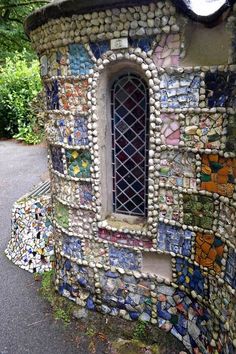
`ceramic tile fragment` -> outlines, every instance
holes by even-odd
[[[236,158],[227,159],[218,155],[211,155],[203,155],[202,158],[201,184],[201,189],[206,190],[210,192],[217,193],[224,196],[232,197],[234,190],[234,180],[236,177]]]
[[[212,229],[213,219],[214,207],[212,199],[208,197],[200,195],[192,195],[184,194],[183,199],[183,207],[184,215],[183,220],[186,225],[198,226],[207,229]]]
[[[191,252],[192,232],[188,230],[183,230],[182,228],[162,223],[159,223],[157,230],[158,233],[157,238],[157,245],[158,249],[169,252],[173,252],[184,256],[190,256]]]
[[[211,234],[197,232],[196,237],[196,248],[195,253],[196,251],[195,258],[196,262],[202,266],[207,268],[212,269],[218,274],[221,270],[222,263],[221,265],[224,249],[224,244],[220,238],[215,236]]]

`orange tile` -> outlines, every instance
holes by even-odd
[[[196,247],[196,257],[200,258],[198,257],[200,257],[202,252],[200,248],[198,247]]]
[[[208,155],[202,155],[202,164],[209,165]]]
[[[202,173],[209,175],[210,175],[212,171],[210,167],[208,165],[204,164],[202,166]]]
[[[201,187],[199,187],[203,190],[206,190],[206,182],[201,182]]]
[[[200,260],[200,264],[205,267],[212,268],[213,268],[213,260],[209,258],[204,259],[206,260]]]
[[[216,248],[216,250],[218,255],[221,256],[223,255],[224,250],[224,246],[223,245]]]
[[[211,181],[215,183],[217,183],[217,181],[218,175],[216,173],[212,173],[211,176]],[[208,183],[209,183],[209,182],[208,181]]]
[[[204,238],[202,234],[201,233],[197,233],[196,240],[196,242],[200,245],[204,242]]]
[[[203,183],[201,183],[201,189],[208,190],[206,191],[212,192],[216,192],[216,194],[218,190],[218,186],[217,183],[211,182],[211,181],[209,182],[204,182],[204,187],[204,189],[202,185]]]
[[[203,252],[202,251],[200,258],[204,260],[208,258],[208,255]]]
[[[230,167],[226,166],[225,166],[218,171],[218,175],[227,176],[230,174]]]
[[[204,242],[201,247],[202,251],[206,254],[208,254],[209,250],[210,252],[211,246],[211,245],[206,242]]]
[[[228,180],[228,175],[220,175],[220,173],[217,177],[217,182],[220,184],[226,184]]]
[[[215,154],[211,154],[207,156],[209,156],[209,161],[214,162],[218,162],[219,158],[219,155]]]
[[[214,261],[217,255],[217,252],[215,248],[211,248],[208,254],[209,258],[213,260]]]
[[[207,243],[212,244],[213,244],[214,238],[214,236],[210,234],[204,234],[204,239]]]

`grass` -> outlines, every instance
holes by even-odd
[[[134,327],[133,335],[133,339],[138,340],[145,341],[147,337],[147,323],[146,323],[142,321],[138,321],[135,328]]]
[[[70,323],[72,319],[72,315],[74,310],[76,307],[71,301],[61,296],[56,292],[54,284],[54,270],[51,270],[51,271],[43,273],[42,275],[36,274],[35,276],[35,280],[41,280],[41,286],[39,291],[41,296],[46,300],[48,301],[52,309],[52,312],[53,316],[56,320],[60,320],[66,325]]]

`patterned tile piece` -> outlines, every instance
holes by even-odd
[[[206,295],[204,287],[205,281],[204,277],[199,267],[192,264],[187,261],[187,260],[180,258],[177,257],[176,260],[177,283],[177,284],[182,285],[183,285],[191,290],[195,290],[196,292],[202,296]]]
[[[78,116],[74,119],[70,118],[70,119],[61,118],[59,119],[55,119],[51,118],[50,123],[49,121],[46,128],[47,132],[47,136],[50,141],[55,141],[55,140],[68,145],[85,146],[89,144],[88,136],[87,119],[84,117]]]
[[[236,178],[236,158],[225,158],[218,155],[203,155],[202,158],[201,186],[201,189],[220,194],[221,195],[229,197],[232,197],[234,190],[234,178]]]
[[[53,50],[49,53],[47,58],[48,62],[48,75],[51,76],[65,76],[68,74],[67,57],[67,48],[65,47],[63,47],[56,50]]]
[[[148,52],[152,47],[153,42],[155,38],[155,36],[146,36],[148,37],[136,38],[129,38],[129,45],[132,47],[137,48],[137,47],[141,48],[142,51]]]
[[[55,146],[51,146],[50,151],[51,149],[51,156],[53,169],[61,173],[62,174],[64,173],[63,160],[63,155],[60,147]]]
[[[196,189],[196,182],[195,163],[196,165],[195,155],[192,153],[188,153],[184,152],[182,153],[170,151],[165,151],[161,153],[160,162],[160,182],[164,182],[166,186],[170,187],[171,186],[180,186],[186,188],[191,188]]]
[[[62,244],[62,249],[66,255],[70,256],[75,258],[82,259],[82,253],[81,240],[78,238],[77,237],[64,235],[63,237]]]
[[[211,72],[207,72],[205,78],[207,101],[209,108],[216,107],[235,107],[236,105],[235,92],[236,94],[236,74],[228,72],[220,72],[218,71],[213,73]]]
[[[11,238],[5,251],[6,256],[17,266],[32,273],[42,273],[51,269],[54,268],[54,231],[51,218],[52,218],[52,212],[51,199],[48,191],[43,194],[43,195],[35,197],[31,196],[23,199],[22,198],[15,203],[12,210],[11,229]]]
[[[64,228],[68,228],[69,226],[69,211],[68,207],[63,204],[59,202],[56,202],[54,208],[55,214],[55,218],[57,222],[60,226]]]
[[[101,228],[99,230],[99,237],[104,240],[106,240],[110,242],[117,243],[129,246],[136,247],[143,247],[148,249],[152,248],[153,245],[151,240],[143,236],[130,234],[126,233],[118,232],[113,232],[109,230]]]
[[[103,243],[95,241],[87,240],[85,240],[83,250],[84,248],[84,259],[88,261],[89,262],[96,262],[104,264],[102,265],[106,264],[108,259],[107,252],[106,248],[105,248]]]
[[[57,130],[57,134],[60,142],[65,143],[69,145],[72,145],[73,143],[73,128],[71,123],[64,119],[59,119],[55,121],[55,125]]]
[[[98,59],[106,52],[111,49],[110,48],[109,41],[105,40],[106,41],[94,42],[90,42],[90,47],[96,59]]]
[[[159,191],[159,217],[166,218],[170,220],[180,221],[180,216],[181,210],[180,212],[179,198],[179,194],[174,191],[170,190],[166,190],[161,188]]]
[[[89,178],[90,176],[91,157],[89,151],[88,151],[67,150],[66,149],[67,166],[68,170],[68,174],[71,176],[81,178]]]
[[[59,176],[55,174],[54,173],[51,177],[51,184],[52,194],[63,201],[64,201],[69,204],[74,203],[78,202],[77,201],[75,197],[75,187],[76,183],[73,181],[69,181],[64,178]]]
[[[109,255],[110,265],[112,266],[119,267],[130,270],[136,270],[140,269],[138,258],[138,254],[133,251],[125,248],[118,248],[114,246],[110,246],[109,249]]]
[[[87,121],[85,118],[81,117],[76,117],[74,123],[74,145],[88,145],[89,141],[88,138],[88,134]]]
[[[228,118],[227,135],[226,146],[226,150],[231,152],[235,152],[236,150],[236,116],[234,116],[230,115]]]
[[[236,253],[234,249],[230,248],[226,265],[225,279],[230,286],[235,289],[236,289]]]
[[[213,217],[214,209],[213,200],[209,197],[198,195],[192,195],[184,194],[183,199],[183,206],[184,216],[183,218],[184,224],[189,225],[201,227],[207,229],[211,229],[213,224]]]
[[[84,113],[88,111],[87,98],[88,81],[86,80],[82,80],[82,81],[70,83],[71,82],[62,82],[60,89],[60,103],[61,107],[65,110],[80,112],[84,112]]]
[[[100,272],[100,281],[102,289],[102,300],[105,307],[103,308],[105,313],[118,314],[117,311],[122,309],[127,311],[129,315],[130,319],[134,320],[143,319],[147,321],[151,319],[152,303],[150,293],[150,282],[147,280],[137,279],[133,276],[123,275],[117,273],[109,271],[107,272]]]
[[[94,297],[93,295],[95,291],[94,280],[94,273],[92,268],[88,267],[80,266],[74,262],[66,258],[62,258],[57,260],[57,266],[59,270],[57,273],[57,277],[59,281],[58,290],[61,295],[68,297],[73,300],[81,306],[86,306],[88,309],[93,310],[95,309],[94,301]]]
[[[203,148],[220,148],[221,140],[223,133],[223,123],[225,116],[219,113],[211,114],[204,113],[200,115],[195,115],[187,114],[185,120],[185,126],[183,135],[183,139],[187,147],[202,149]]]
[[[91,206],[91,204],[93,200],[93,195],[92,188],[91,184],[87,184],[81,183],[82,184],[78,184],[76,190],[76,194],[78,194],[78,198],[80,203],[80,205],[85,206]]]
[[[174,75],[168,76],[167,74],[163,74],[161,77],[160,89],[161,95],[161,108],[193,108],[198,106],[199,102],[200,76],[194,74]]]
[[[75,76],[80,75],[86,75],[90,73],[90,69],[92,69],[93,65],[93,63],[86,49],[85,48],[82,44],[70,44],[69,47],[69,57],[71,74]]]
[[[164,251],[171,252],[185,256],[190,256],[191,252],[191,246],[192,232],[188,230],[183,230],[182,228],[165,224],[163,223],[159,223],[158,227],[157,246],[159,249]]]
[[[162,125],[161,132],[161,136],[162,144],[165,145],[179,146],[180,136],[180,125],[178,121],[178,115],[172,114],[168,114],[162,113],[161,115]]]
[[[220,238],[215,236],[211,234],[202,233],[198,232],[196,236],[196,248],[195,261],[200,264],[200,265],[208,268],[213,270],[218,273],[221,271],[221,263],[224,250],[224,244]]]
[[[55,80],[51,82],[49,82],[46,84],[45,85],[47,101],[47,109],[50,110],[58,110],[59,108],[59,95],[58,82],[59,81]]]
[[[153,55],[153,59],[157,67],[162,67],[177,66],[179,65],[180,47],[180,35],[178,34],[173,34],[167,35],[163,34],[161,39],[154,51]]]

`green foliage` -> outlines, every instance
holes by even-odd
[[[56,308],[54,312],[54,318],[57,320],[61,320],[65,323],[70,323],[71,321],[71,315],[66,311],[62,308]]]
[[[27,56],[29,60],[36,57],[32,50],[29,39],[24,32],[24,26],[23,28],[24,19],[32,12],[36,9],[44,5],[50,1],[48,0],[1,0],[0,3],[0,64],[4,62],[6,58],[13,58],[15,51],[22,52],[25,48],[28,54]]]
[[[142,321],[138,321],[138,322],[134,330],[133,334],[133,338],[136,340],[140,340],[142,341],[146,339],[147,333],[147,326],[146,322]]]
[[[26,144],[30,144],[33,145],[38,144],[42,141],[43,137],[43,133],[42,132],[38,133],[36,133],[33,129],[31,125],[26,126],[24,123],[23,125],[18,128],[19,132],[12,137],[20,141],[24,141]]]
[[[16,54],[14,59],[7,59],[5,65],[0,68],[0,103],[1,101],[0,110],[0,137],[13,137],[16,133],[16,137],[29,143],[37,143],[38,135],[35,130],[36,116],[31,106],[31,102],[37,95],[41,88],[41,83],[40,78],[38,61],[34,60],[29,64],[24,57],[24,53],[22,54]]]

